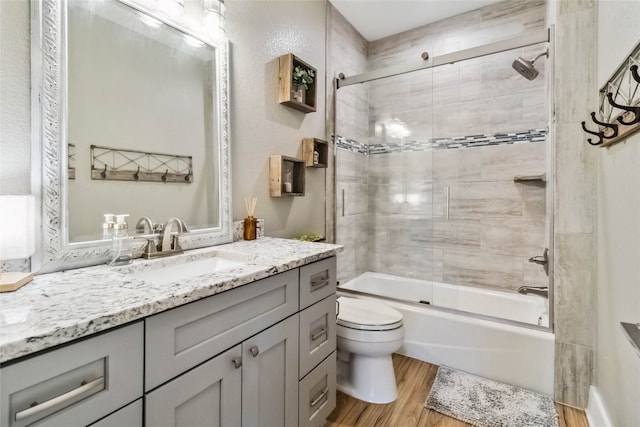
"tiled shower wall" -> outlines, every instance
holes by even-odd
[[[546,142],[530,142],[468,148],[395,153],[368,156],[369,238],[369,270],[404,276],[464,285],[514,291],[521,285],[546,286],[548,281],[542,268],[527,261],[530,256],[541,254],[545,244],[545,182],[535,181],[524,183],[512,181],[515,175],[536,175],[544,172],[546,155]]]
[[[526,262],[529,256],[541,254],[545,244],[545,188],[543,183],[513,183],[513,176],[546,173],[546,144],[537,142],[454,149],[429,149],[429,143],[449,137],[546,128],[544,59],[536,63],[542,74],[531,83],[512,71],[511,62],[516,55],[532,58],[542,47],[532,47],[345,88],[338,90],[337,133],[369,148],[353,152],[337,149],[337,241],[345,246],[345,253],[339,261],[339,281],[347,280],[367,270],[475,286],[513,290],[524,284],[543,286],[549,283],[541,267]],[[423,50],[435,56],[544,28],[544,0],[504,2],[368,44],[368,70],[418,58]],[[337,45],[342,53],[350,39],[330,40],[332,59],[336,54],[333,47]],[[368,111],[358,108],[359,115],[340,113],[361,104],[364,96]],[[403,139],[393,134],[393,124],[402,126],[409,132]],[[367,121],[367,132],[362,135],[363,121]],[[338,24],[350,26],[343,19]],[[411,151],[401,151],[412,144]]]

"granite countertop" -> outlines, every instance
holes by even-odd
[[[15,292],[0,294],[0,364],[45,349],[140,319],[206,297],[319,260],[333,256],[341,250],[343,246],[321,243],[311,243],[294,240],[266,237],[251,241],[241,241],[213,247],[188,251],[183,254],[149,261],[140,259],[125,267],[109,267],[104,265],[35,276],[32,282]],[[238,266],[233,266],[217,272],[166,283],[144,281],[132,274],[149,268],[208,258],[213,256],[243,262]]]

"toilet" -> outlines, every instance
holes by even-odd
[[[337,298],[338,304],[337,330],[338,364],[338,377],[337,388],[344,393],[367,402],[380,404],[393,402],[397,397],[397,389],[391,354],[401,347],[404,337],[404,331],[402,314],[396,310],[383,304],[369,300],[352,298],[342,296]]]

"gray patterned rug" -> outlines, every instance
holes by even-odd
[[[442,366],[438,371],[425,405],[428,408],[478,427],[558,427],[558,419],[553,400],[547,396],[517,387],[501,383]]]

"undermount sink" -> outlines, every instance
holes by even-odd
[[[191,261],[186,261],[167,265],[147,266],[140,270],[128,273],[129,275],[142,280],[154,283],[162,284],[171,283],[192,278],[200,275],[211,274],[232,268],[244,265],[243,262],[215,256]]]

